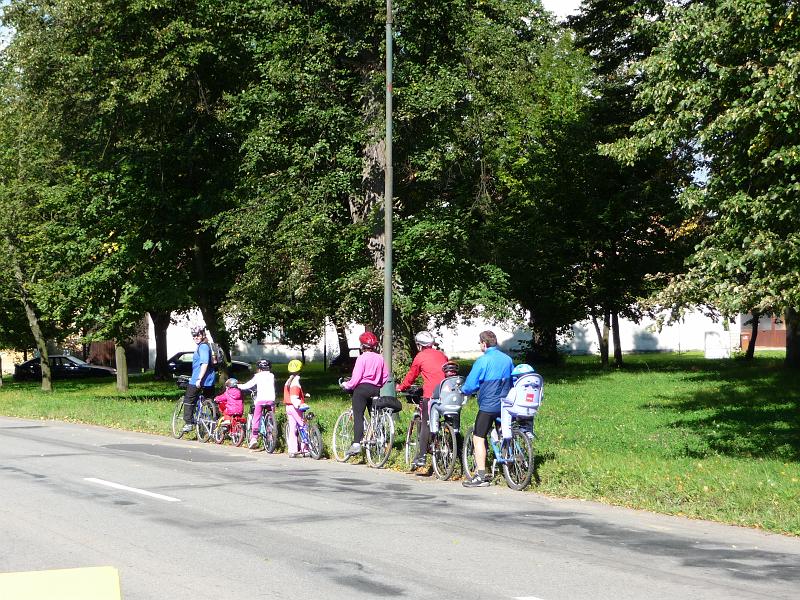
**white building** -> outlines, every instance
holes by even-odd
[[[620,335],[623,352],[704,351],[709,358],[720,358],[728,356],[740,347],[741,319],[714,321],[695,311],[674,324],[664,326],[659,330],[654,320],[646,319],[639,324],[620,319]],[[471,323],[434,332],[440,341],[440,347],[449,357],[470,359],[479,356],[478,337],[480,332],[487,329],[494,331],[502,348],[511,352],[519,349],[521,342],[529,338],[527,332],[511,324],[499,325],[476,319]],[[291,359],[300,357],[299,349],[281,345],[277,339],[269,339],[259,342],[236,342],[232,348],[232,358],[252,363],[263,357],[276,362],[287,362]],[[204,324],[198,312],[182,317],[175,317],[176,323],[170,326],[167,333],[167,357],[180,351],[194,350],[190,327]],[[599,348],[593,324],[589,320],[572,325],[573,338],[563,340],[562,349],[571,354],[599,354]],[[330,324],[317,345],[306,349],[306,360],[321,361],[324,357],[329,361],[339,353],[336,331]],[[348,339],[351,348],[358,348],[358,336],[364,331],[363,327],[353,326],[348,329]],[[148,318],[150,363],[151,369],[155,361],[155,340],[152,322]]]

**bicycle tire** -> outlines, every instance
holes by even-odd
[[[264,449],[267,453],[274,453],[277,447],[277,426],[274,415],[272,411],[268,411],[266,416],[265,428],[265,433],[262,437],[262,442]]]
[[[374,468],[382,468],[386,463],[390,455],[394,439],[394,427],[392,416],[383,410],[375,418],[375,427],[369,440],[366,445],[366,452],[368,463]]]
[[[216,444],[223,444],[225,437],[225,428],[217,424],[214,429],[211,437]]]
[[[404,451],[404,459],[406,467],[410,467],[411,463],[417,455],[419,446],[419,438],[421,430],[421,416],[419,413],[415,413],[410,422],[406,433]]]
[[[200,409],[197,415],[196,424],[195,428],[198,441],[204,442],[208,442],[211,437],[214,433],[216,428],[216,421],[214,418],[214,408],[211,401],[203,399],[200,402]]]
[[[321,432],[317,423],[311,423],[309,426],[309,450],[311,458],[317,460],[321,459],[323,452],[323,440]]]
[[[344,462],[349,458],[346,453],[352,443],[353,437],[354,427],[352,410],[348,409],[340,414],[335,425],[332,437],[332,445],[334,456],[338,462]]]
[[[502,456],[507,462],[503,462],[503,474],[509,488],[519,491],[525,489],[530,483],[532,477],[534,465],[533,447],[530,438],[516,427],[512,431],[511,443],[503,444]]]
[[[171,425],[172,434],[175,439],[181,439],[184,434],[183,427],[184,423],[183,418],[183,396],[176,403],[172,416]]]
[[[229,436],[233,445],[240,448],[244,441],[245,437],[245,428],[244,424],[238,423],[232,425]]]
[[[462,446],[461,460],[462,466],[462,472],[465,479],[472,479],[477,472],[475,464],[474,452],[473,435],[474,427],[470,427],[465,434]]]
[[[433,459],[432,459],[434,471],[438,479],[445,481],[451,477],[454,471],[457,460],[457,441],[455,431],[450,423],[445,422],[440,424],[439,429],[434,437],[434,442],[432,450]]]

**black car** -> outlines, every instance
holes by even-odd
[[[117,374],[114,368],[89,364],[76,356],[68,355],[50,355],[49,360],[52,379],[69,379],[103,377],[113,377]],[[37,357],[15,366],[14,379],[18,381],[27,380],[42,380],[40,358]]]
[[[173,376],[184,375],[191,375],[192,367],[193,351],[184,351],[173,355],[168,361],[168,366]],[[244,379],[249,377],[251,373],[249,364],[245,362],[233,360],[228,365],[228,371],[229,375],[238,379]]]

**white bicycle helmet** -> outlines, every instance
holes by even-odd
[[[423,347],[427,347],[432,346],[434,342],[434,338],[432,334],[427,330],[423,330],[416,334],[415,339],[416,344]]]

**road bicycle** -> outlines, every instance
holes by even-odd
[[[535,436],[533,429],[533,420],[514,417],[511,424],[512,437],[505,440],[501,438],[500,429],[500,419],[498,416],[487,440],[487,460],[491,450],[492,460],[490,479],[494,479],[498,465],[502,468],[504,477],[509,488],[516,490],[522,490],[529,485],[533,474],[534,464],[534,450],[533,443]],[[477,473],[474,456],[473,433],[474,428],[470,428],[465,437],[462,450],[462,467],[465,478],[470,479]]]
[[[431,431],[429,438],[429,446],[426,450],[431,454],[433,470],[437,478],[443,481],[447,480],[453,475],[458,459],[460,411],[462,404],[444,406],[440,403],[432,403],[431,407],[435,404],[437,408],[430,416],[429,422],[435,418],[437,422],[436,432]],[[407,467],[410,467],[419,450],[419,439],[422,422],[422,414],[420,406],[422,399],[420,386],[411,386],[405,394],[409,402],[416,406],[407,430],[404,451],[404,459]]]
[[[258,434],[261,445],[267,453],[272,453],[276,450],[278,441],[278,430],[276,422],[275,409],[275,402],[262,405],[262,410],[259,422],[254,426],[258,427]],[[246,429],[246,436],[249,440],[252,436],[252,432],[254,425],[252,421],[254,412],[254,405],[251,405],[247,420]],[[255,392],[251,392],[251,396],[255,397]]]
[[[197,439],[202,442],[207,442],[213,434],[216,426],[216,409],[213,400],[205,398],[201,389],[196,402],[193,415],[193,422]],[[177,400],[172,414],[171,427],[173,437],[177,439],[182,438],[185,433],[183,430],[184,423],[183,416],[184,412],[183,395]],[[185,390],[188,385],[189,376],[179,376],[177,379],[177,388]]]
[[[361,443],[365,451],[368,464],[374,468],[382,468],[388,460],[394,440],[395,430],[392,408],[378,407],[380,396],[374,396],[367,416],[364,417],[364,436]],[[354,420],[352,407],[340,414],[335,424],[332,441],[333,452],[337,461],[344,462],[351,458],[346,454],[353,440],[354,432]],[[346,379],[339,379],[339,385],[343,383]]]
[[[319,426],[316,421],[316,417],[308,405],[302,404],[299,409],[303,417],[303,424],[297,430],[298,449],[307,448],[311,458],[318,460],[322,457],[323,451],[323,441],[321,432]],[[288,446],[288,441],[290,438],[290,427],[287,416],[287,422],[285,426],[285,437]],[[307,399],[310,394],[306,394]]]

